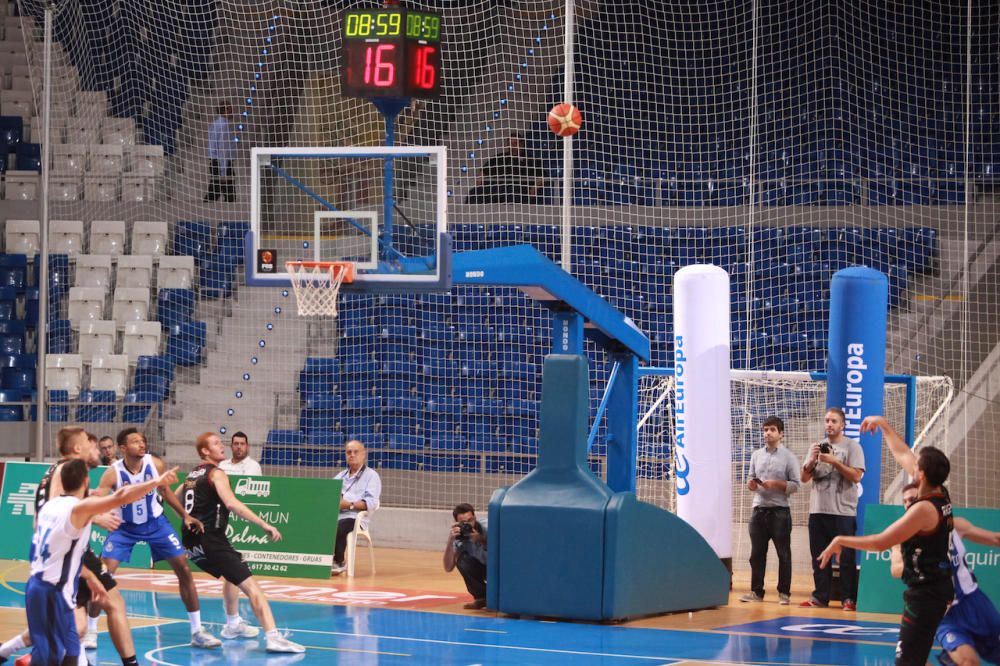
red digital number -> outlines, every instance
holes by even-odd
[[[415,53],[415,61],[412,68],[413,76],[413,83],[419,88],[429,90],[434,88],[437,72],[435,67],[430,63],[430,58],[436,51],[436,47],[425,45],[417,46]]]
[[[379,44],[375,46],[369,46],[366,50],[366,58],[364,74],[364,84],[379,87],[390,87],[394,85],[396,77],[396,66],[392,59],[396,48],[396,44]]]

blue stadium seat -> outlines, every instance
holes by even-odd
[[[320,448],[310,447],[305,447],[299,450],[299,464],[303,466],[314,467],[333,467],[340,461],[339,452],[329,447]]]
[[[48,395],[47,418],[51,421],[57,421],[64,422],[69,420],[69,395],[67,390],[49,390]]]
[[[332,448],[339,451],[345,443],[347,441],[343,433],[337,430],[317,430],[305,433],[305,440],[307,445],[314,446],[322,446]]]
[[[41,143],[18,143],[15,147],[14,151],[15,155],[15,165],[18,170],[33,171],[41,172]]]
[[[47,352],[54,354],[62,354],[71,353],[72,339],[71,326],[69,320],[61,319],[47,321]]]
[[[20,421],[24,420],[24,406],[20,405],[8,404],[8,403],[24,401],[25,396],[21,391],[15,390],[0,390],[0,421]]]
[[[4,162],[6,166],[6,154],[14,151],[23,139],[23,119],[19,116],[6,116],[0,116],[0,146],[7,146],[4,150],[0,151],[4,154]]]
[[[19,295],[24,293],[27,287],[27,256],[19,254],[0,254],[0,287],[9,287],[13,289],[15,293]]]
[[[207,341],[207,326],[205,322],[197,321],[193,321],[180,324],[172,325],[168,330],[168,335],[166,344],[165,355],[169,361],[178,366],[190,366],[199,365],[202,361],[202,353]]]
[[[219,223],[217,230],[217,256],[237,266],[244,266],[245,244],[245,237],[249,229],[249,222],[241,221]]]
[[[212,229],[210,223],[195,221],[177,221],[175,229],[171,254],[181,256],[192,256],[199,259],[212,255],[214,250]]]
[[[233,292],[236,266],[231,257],[225,256],[214,255],[200,258],[198,263],[199,287],[199,293],[203,299],[231,298]]]
[[[159,289],[157,305],[157,318],[161,323],[162,328],[166,331],[174,326],[190,322],[193,317],[195,305],[195,292],[189,289],[173,288]]]
[[[76,411],[76,421],[81,422],[97,422],[108,423],[116,421],[117,407],[116,396],[114,390],[85,390],[80,392],[78,399],[79,404]]]
[[[161,356],[140,356],[137,360],[136,368],[133,380],[132,390],[138,393],[154,394],[161,401],[167,398],[174,378],[175,366],[168,358]]]
[[[124,397],[124,405],[122,411],[122,421],[125,423],[145,423],[148,417],[152,405],[155,405],[161,402],[161,398],[156,392],[138,391],[128,391]]]

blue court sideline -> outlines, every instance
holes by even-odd
[[[263,651],[263,641],[227,641],[221,650],[195,650],[188,646],[189,628],[183,606],[177,594],[123,591],[131,616],[160,623],[132,629],[140,662],[180,666],[218,664],[247,666],[297,664],[304,666],[336,663],[353,665],[404,664],[674,664],[678,663],[876,665],[893,663],[895,634],[890,623],[852,622],[854,631],[832,620],[789,617],[711,631],[682,631],[460,615],[352,606],[331,606],[286,602],[271,602],[279,627],[290,630],[293,639],[309,647],[304,655],[269,655]],[[10,583],[0,590],[0,606],[23,608],[22,583]],[[121,663],[106,633],[102,633],[96,663],[112,665]],[[203,618],[210,621],[222,618],[221,599],[207,596],[202,601]],[[245,600],[240,608],[244,617],[253,617]],[[216,635],[221,627],[210,625]]]

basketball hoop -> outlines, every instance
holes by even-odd
[[[343,284],[353,282],[354,266],[351,262],[333,261],[287,261],[286,266],[298,304],[298,312],[300,316],[324,316],[337,317],[337,301],[340,289]]]

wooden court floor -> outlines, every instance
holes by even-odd
[[[729,604],[720,608],[637,619],[615,624],[556,622],[543,618],[510,618],[488,610],[472,611],[462,608],[469,598],[459,572],[444,573],[439,552],[376,548],[376,574],[369,573],[367,554],[359,551],[358,575],[352,579],[344,575],[323,580],[258,578],[274,608],[278,625],[310,648],[305,656],[269,656],[258,647],[225,645],[225,663],[253,664],[322,663],[369,664],[396,663],[454,663],[529,664],[533,663],[792,664],[893,664],[897,616],[846,612],[835,606],[828,609],[799,609],[811,589],[811,577],[795,576],[791,606],[778,606],[774,575],[767,576],[768,599],[762,603],[740,603],[737,598],[747,590],[749,573],[737,572]],[[186,617],[177,594],[176,581],[170,571],[122,569],[118,578],[126,599],[141,662],[163,664],[214,664],[210,651],[193,651],[185,646]],[[27,571],[25,562],[0,561],[0,641],[11,637],[24,628],[23,585]],[[202,605],[202,620],[217,634],[224,619],[218,582],[202,574],[196,574]],[[106,634],[102,632],[97,664],[120,664]],[[244,599],[243,617],[253,617]]]

